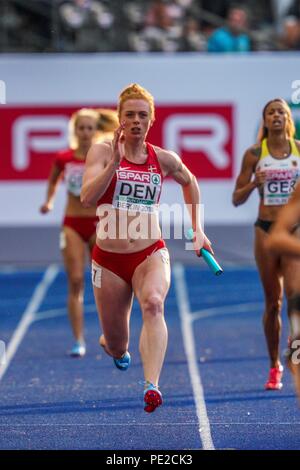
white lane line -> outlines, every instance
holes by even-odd
[[[225,306],[215,307],[205,309],[193,312],[191,315],[193,321],[214,316],[222,315],[226,314],[227,315],[241,313],[248,313],[252,311],[262,310],[265,307],[263,302],[255,303],[246,303],[234,304]]]
[[[6,361],[4,365],[0,367],[0,382],[3,377],[11,362],[16,352],[28,329],[34,318],[35,313],[39,308],[48,289],[54,280],[57,275],[59,271],[58,265],[50,265],[45,272],[43,278],[36,287],[29,303],[23,314],[21,319],[8,345],[6,352]]]
[[[197,362],[196,352],[192,324],[192,319],[190,313],[190,309],[187,290],[184,275],[184,269],[182,265],[176,263],[174,266],[173,271],[175,282],[175,289],[180,316],[183,335],[183,340],[191,381],[196,406],[196,410],[199,423],[199,432],[203,447],[206,450],[214,450],[214,445],[212,440],[209,421],[206,408],[202,383]]]

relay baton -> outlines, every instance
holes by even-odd
[[[209,251],[204,248],[201,248],[200,252],[204,260],[212,271],[217,276],[221,275],[223,272],[223,270],[214,257]],[[191,227],[188,231],[188,238],[192,240],[193,240],[194,236],[194,233],[192,228]]]

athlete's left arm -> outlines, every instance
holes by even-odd
[[[293,232],[295,228],[300,222],[300,184],[298,183],[295,190],[290,199],[287,205],[282,208],[276,221],[266,241],[266,247],[275,253],[282,254],[280,255],[300,256],[300,239]]]
[[[181,185],[183,193],[184,200],[191,218],[193,231],[195,236],[194,245],[198,256],[200,256],[200,249],[203,247],[212,253],[213,251],[209,240],[205,235],[201,223],[201,210],[200,212],[201,196],[200,189],[196,178],[190,171],[175,152],[169,151],[161,150],[157,153],[161,167],[165,176],[170,176],[175,181]]]

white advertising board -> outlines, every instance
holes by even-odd
[[[46,190],[46,178],[49,168],[49,154],[67,145],[66,132],[67,118],[75,107],[99,105],[112,107],[116,104],[119,92],[129,83],[136,82],[146,87],[154,95],[157,108],[157,121],[153,129],[153,143],[175,150],[182,155],[183,159],[198,177],[205,209],[205,222],[212,224],[237,224],[253,222],[256,216],[258,199],[255,193],[244,206],[235,209],[231,203],[231,195],[244,151],[255,141],[263,106],[268,100],[280,96],[290,102],[300,97],[300,54],[271,54],[234,55],[179,54],[171,55],[90,54],[86,55],[1,55],[0,60],[0,78],[6,99],[0,100],[0,147],[1,157],[0,180],[0,225],[57,225],[61,222],[65,197],[64,187],[59,190],[54,213],[43,217],[38,212],[39,205],[43,202]],[[180,188],[169,180],[165,184],[161,201],[172,204],[181,200]],[[300,110],[294,108],[295,117],[300,119]]]

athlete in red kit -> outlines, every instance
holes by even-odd
[[[205,236],[199,222],[196,208],[200,201],[199,187],[196,179],[182,162],[179,156],[173,152],[164,150],[145,141],[148,131],[154,120],[154,101],[152,96],[147,90],[136,84],[131,84],[122,91],[119,99],[118,110],[120,125],[111,144],[104,143],[92,146],[88,154],[81,195],[82,204],[86,206],[98,204],[99,223],[97,230],[97,239],[92,256],[92,277],[96,302],[103,333],[100,338],[100,344],[113,359],[116,366],[121,370],[127,370],[131,360],[128,350],[129,342],[129,322],[134,294],[137,298],[142,312],[143,323],[139,343],[144,372],[145,386],[144,395],[145,411],[151,412],[162,403],[162,395],[158,387],[159,379],[166,351],[168,334],[164,314],[164,303],[170,284],[170,265],[168,251],[161,237],[158,215],[158,207],[163,180],[168,175],[181,185],[185,202],[188,206],[192,217],[192,226],[196,236],[194,244],[197,254],[203,245],[211,251],[209,240]]]
[[[67,201],[62,229],[60,235],[60,245],[68,278],[68,309],[70,321],[75,339],[75,343],[71,350],[71,357],[83,357],[86,352],[83,327],[83,300],[86,245],[91,253],[96,239],[96,227],[98,219],[96,215],[96,207],[84,208],[80,201],[80,194],[86,155],[92,143],[105,138],[111,138],[118,122],[116,113],[111,110],[102,109],[96,110],[83,108],[73,114],[69,124],[69,131],[70,149],[58,153],[54,161],[49,178],[46,200],[40,209],[41,214],[45,214],[52,210],[56,191],[63,175],[67,189]]]

